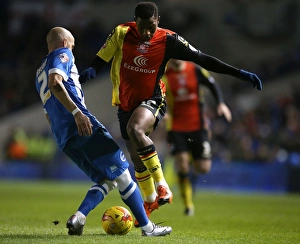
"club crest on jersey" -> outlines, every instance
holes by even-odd
[[[69,60],[69,58],[67,54],[65,53],[60,53],[62,54],[58,54],[60,55],[58,56],[62,63],[68,62]]]
[[[140,53],[144,53],[148,52],[149,47],[150,46],[145,43],[143,43],[141,44],[137,47],[137,49]]]

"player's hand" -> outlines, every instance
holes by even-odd
[[[217,112],[219,116],[224,116],[227,121],[230,122],[232,121],[232,115],[230,110],[225,103],[219,103],[217,108]]]
[[[88,68],[82,72],[79,78],[79,82],[82,84],[91,79],[92,79],[96,77],[96,72],[95,68],[91,67]]]
[[[257,87],[258,90],[262,90],[263,84],[262,86],[262,81],[260,80],[256,74],[243,70],[240,70],[239,77],[240,79],[251,82],[253,84],[253,88],[256,87]]]
[[[79,136],[89,136],[91,135],[93,131],[92,130],[92,123],[91,123],[89,118],[80,111],[74,115],[74,117],[77,127]]]

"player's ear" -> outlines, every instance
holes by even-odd
[[[64,38],[63,41],[63,47],[67,47],[68,42],[66,38]]]
[[[160,16],[158,16],[158,20],[157,21],[159,25],[160,20]]]
[[[135,22],[137,18],[135,17],[137,16],[134,16],[134,20]]]

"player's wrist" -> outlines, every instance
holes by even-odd
[[[77,107],[71,112],[73,116],[74,116],[81,110]]]

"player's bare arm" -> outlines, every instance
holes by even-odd
[[[63,104],[68,111],[74,115],[74,118],[77,126],[78,132],[80,136],[88,136],[92,134],[92,125],[88,117],[83,114],[77,107],[75,103],[72,101],[65,88],[62,82],[63,82],[63,78],[61,75],[57,74],[50,74],[49,77],[49,88],[54,96]]]
[[[230,110],[226,104],[224,103],[223,94],[221,89],[219,85],[211,75],[203,69],[197,69],[197,75],[200,77],[202,77],[202,79],[199,78],[199,80],[200,84],[205,85],[210,91],[213,95],[218,104],[217,107],[217,114],[220,116],[224,116],[228,123],[232,121],[232,115]],[[201,79],[201,83],[200,81]]]
[[[219,103],[217,107],[217,112],[219,116],[222,116],[223,115],[227,121],[227,122],[231,122],[232,120],[232,115],[230,110],[226,104],[222,102],[223,103]]]

